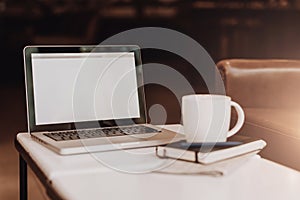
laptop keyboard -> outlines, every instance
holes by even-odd
[[[43,134],[46,136],[56,141],[60,141],[73,140],[91,138],[109,137],[114,136],[121,136],[135,134],[155,133],[160,132],[159,130],[152,128],[140,125],[139,126],[119,127],[108,128],[98,129],[90,129],[78,130],[60,131],[45,133]]]

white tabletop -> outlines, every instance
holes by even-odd
[[[31,139],[30,135],[26,133],[22,133],[17,136],[19,142],[48,178],[51,182],[52,186],[59,195],[66,199],[131,199],[190,199],[194,198],[209,199],[266,199],[299,199],[300,195],[300,172],[291,169],[267,160],[255,156],[233,172],[224,176],[219,177],[215,177],[199,175],[175,175],[155,173],[143,173],[151,170],[159,165],[159,161],[155,160],[154,152],[154,148],[138,150],[129,150],[122,153],[119,151],[104,153],[87,154],[67,156],[61,156],[44,147]],[[178,129],[178,125],[165,127],[172,129]]]

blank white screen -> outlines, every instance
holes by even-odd
[[[61,123],[87,121],[116,119],[133,118],[138,118],[140,117],[135,64],[134,56],[134,52],[118,53],[36,53],[32,54],[32,66],[35,115],[36,125],[54,124]]]

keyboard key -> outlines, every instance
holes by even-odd
[[[73,140],[91,138],[109,137],[114,136],[121,136],[135,134],[155,133],[160,131],[155,129],[140,125],[140,126],[123,127],[113,128],[95,129],[79,130],[61,131],[45,133],[44,135],[56,141],[60,141]]]

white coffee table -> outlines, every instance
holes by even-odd
[[[117,171],[107,166],[107,164],[95,159],[95,155],[91,154],[87,154],[67,156],[60,156],[36,142],[26,133],[17,134],[16,145],[21,157],[21,167],[27,166],[22,160],[24,159],[37,175],[45,187],[50,197],[54,199],[70,199],[74,200],[81,199],[149,199],[226,199],[230,200],[251,199],[293,199],[298,200],[300,196],[300,172],[256,156],[230,174],[220,177],[215,177],[199,175],[175,175],[155,173],[146,173],[134,174]],[[111,166],[118,166],[122,169],[140,169],[151,164],[151,159],[141,159],[117,162],[116,158],[120,158],[118,151],[109,153],[102,158],[109,158]],[[22,195],[26,200],[26,185],[23,184],[21,190]],[[178,130],[179,125],[170,125],[165,128]],[[27,174],[21,169],[21,178]]]

